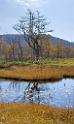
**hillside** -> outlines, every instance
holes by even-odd
[[[0,35],[0,36],[3,40],[6,44],[7,43],[11,41],[16,42],[20,41],[22,44],[25,43],[26,43],[24,39],[23,35],[15,34],[7,34],[5,35]],[[54,37],[50,35],[45,35],[43,36],[49,39],[50,42],[51,40],[52,45],[56,46],[55,45],[58,43],[56,42],[61,42],[62,45],[70,47],[74,47],[74,42],[70,42],[66,40],[61,39],[56,37]]]

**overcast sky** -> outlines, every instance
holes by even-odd
[[[20,18],[20,17],[24,16],[26,11],[28,8],[33,9],[33,11],[38,10],[42,13],[41,14],[45,16],[51,23],[50,26],[49,24],[51,30],[52,29],[55,31],[51,34],[54,36],[59,37],[63,39],[69,40],[70,41],[74,41],[74,14],[73,16],[74,8],[74,0],[0,0],[0,34],[4,34],[9,33],[9,34],[11,33],[12,34],[17,32],[12,28],[16,23],[17,23]]]

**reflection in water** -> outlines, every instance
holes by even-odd
[[[34,98],[36,94],[37,97],[37,102],[39,105],[40,101],[39,95],[40,93],[40,88],[38,87],[38,83],[36,82],[35,82],[31,84],[30,82],[24,92],[24,96],[28,96],[29,101],[30,103],[34,103]]]
[[[10,81],[9,88],[17,89],[20,90],[20,82]]]
[[[23,97],[21,99],[22,102],[24,102],[28,100],[29,103],[35,103],[35,100],[37,104],[38,103],[39,105],[40,101],[39,94],[40,94],[40,90],[39,86],[37,82],[33,82],[35,83],[28,83],[28,85],[24,88]],[[14,101],[15,102],[19,99],[20,99],[21,96],[17,97]],[[10,85],[15,86],[14,88],[18,86],[13,84],[15,83],[14,82]],[[20,86],[19,87],[20,89]]]
[[[74,81],[69,79],[70,80],[63,80],[59,82],[53,83],[46,83],[32,82],[34,83],[23,82],[7,81],[0,81],[0,103],[31,103],[44,104],[60,107],[74,107]]]
[[[0,85],[0,92],[2,92],[2,87]]]
[[[39,96],[40,90],[38,83],[39,84],[38,82],[33,82],[35,83],[27,83],[27,85],[28,86],[24,87],[23,97],[22,98],[21,97],[21,95],[16,98],[13,102],[16,102],[21,98],[21,99],[22,102],[25,102],[27,98],[29,101],[27,102],[31,103],[35,103],[33,102],[37,101],[35,102],[39,104],[40,102]],[[12,89],[14,89],[15,91],[15,89],[19,91],[21,90],[21,86],[20,83],[17,83],[13,81],[9,84],[9,88]],[[35,97],[36,97],[36,98],[35,99]]]

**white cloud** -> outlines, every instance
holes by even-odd
[[[21,5],[31,7],[38,7],[43,5],[48,1],[46,0],[14,0],[14,2],[16,2]]]
[[[44,1],[42,0],[14,0],[19,3],[24,3],[25,4],[26,3],[31,4],[38,3],[40,1]]]

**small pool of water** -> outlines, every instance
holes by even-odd
[[[74,80],[72,79],[65,79],[61,80],[62,81],[51,83],[53,82],[45,83],[46,82],[40,83],[36,82],[30,83],[31,82],[26,82],[20,81],[22,82],[17,81],[16,83],[16,81],[0,80],[0,103],[33,103],[49,105],[56,107],[66,108],[68,107],[72,107],[73,109],[74,105]]]

